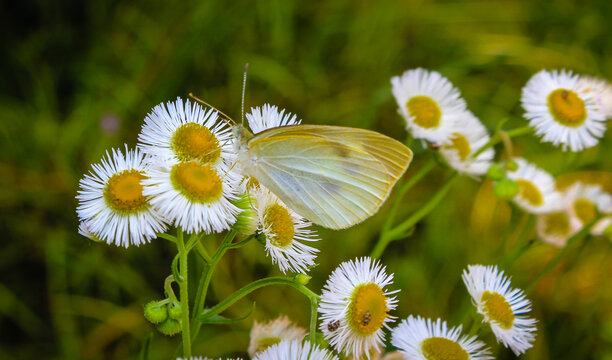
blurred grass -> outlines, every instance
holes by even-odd
[[[240,116],[240,93],[243,64],[250,63],[246,107],[272,103],[298,114],[307,123],[368,127],[403,140],[405,133],[390,92],[389,78],[417,66],[439,70],[460,88],[471,110],[492,130],[501,119],[510,118],[506,128],[521,127],[520,90],[529,77],[541,68],[565,68],[592,75],[612,78],[612,1],[362,1],[296,2],[278,0],[225,2],[102,1],[82,2],[71,0],[59,2],[27,1],[1,4],[0,31],[5,51],[0,58],[0,229],[3,235],[0,253],[0,358],[99,359],[135,358],[144,339],[155,330],[141,317],[141,305],[162,295],[162,285],[175,250],[164,240],[128,250],[92,243],[76,233],[75,195],[79,178],[112,147],[133,146],[144,117],[155,104],[194,92],[238,120]],[[496,263],[501,257],[500,242],[505,230],[512,232],[522,220],[519,213],[492,197],[490,184],[462,178],[440,206],[417,227],[413,237],[391,245],[383,258],[401,290],[397,317],[412,314],[446,318],[456,326],[471,306],[459,275],[468,263]],[[546,277],[531,296],[539,330],[535,348],[526,353],[525,359],[612,359],[612,270],[609,241],[596,237],[574,248],[561,266]],[[313,270],[311,288],[318,291],[337,263],[370,252],[386,213],[387,208],[360,226],[340,232],[322,231],[320,266]],[[581,153],[573,164],[567,164],[567,154],[528,135],[515,141],[516,151],[558,176],[571,171],[612,171],[610,131],[600,146]],[[255,278],[278,273],[256,243],[241,251],[228,254],[215,274],[210,295],[219,300]],[[231,326],[205,327],[193,352],[213,357],[245,353],[251,319]],[[256,319],[263,320],[284,312],[306,327],[309,315],[306,300],[286,288],[262,289],[249,298],[257,302]],[[526,286],[557,250],[540,243],[509,268],[517,287]],[[404,217],[422,205],[443,181],[445,171],[438,170],[409,192],[401,211]],[[154,359],[171,358],[178,341],[154,334]],[[247,313],[249,304],[245,300],[227,312],[237,315]],[[418,153],[408,175],[425,161]],[[512,358],[506,350],[500,358]]]

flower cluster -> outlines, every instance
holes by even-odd
[[[232,229],[250,236],[255,230],[265,238],[267,253],[282,271],[305,272],[314,262],[317,250],[303,243],[319,240],[309,222],[302,218],[261,185],[253,185],[236,164],[237,154],[231,129],[216,111],[179,98],[175,101],[156,106],[146,118],[138,139],[136,150],[114,150],[99,164],[93,165],[93,170],[80,181],[78,214],[81,221],[79,232],[93,240],[106,242],[126,247],[149,242],[171,225],[179,227],[187,233],[214,233]],[[258,132],[274,127],[300,124],[295,115],[287,114],[274,106],[265,105],[253,109],[246,116],[253,131]]]

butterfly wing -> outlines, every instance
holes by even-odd
[[[348,227],[364,220],[376,212],[388,196],[394,184],[407,168],[412,158],[412,152],[402,144],[395,140],[383,135],[369,130],[331,126],[307,125],[297,125],[270,129],[254,136],[248,143],[248,163],[245,167],[247,171],[282,200],[297,213],[313,222],[328,228],[339,229]]]

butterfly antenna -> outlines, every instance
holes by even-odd
[[[246,85],[248,66],[250,64],[246,63],[245,66],[243,80],[242,96],[241,107],[241,123],[244,127],[244,111],[245,95]]]
[[[227,122],[231,126],[235,125],[236,123],[233,119],[212,105],[194,95],[194,94],[190,92],[188,97],[190,97],[196,101],[201,103],[213,109],[223,116],[226,119],[220,118],[223,120]]]

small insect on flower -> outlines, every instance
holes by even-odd
[[[398,348],[406,360],[486,360],[493,359],[489,350],[482,341],[477,340],[476,336],[461,335],[462,326],[454,327],[449,329],[446,322],[439,319],[433,321],[430,319],[425,319],[419,316],[415,317],[411,315],[397,326],[392,331],[392,337],[391,341],[392,345]]]
[[[523,290],[510,288],[510,279],[504,275],[504,271],[498,271],[497,266],[470,265],[463,273],[462,278],[473,300],[478,312],[484,316],[483,322],[488,322],[498,341],[502,343],[509,348],[518,356],[533,346],[532,344],[535,339],[536,320],[523,315],[531,311],[531,303],[525,296]]]
[[[545,213],[559,210],[563,207],[561,194],[555,188],[555,180],[550,174],[521,158],[515,158],[514,161],[517,165],[517,170],[508,172],[508,178],[516,182],[520,188],[520,192],[514,198],[514,202],[526,211],[536,214]]]
[[[591,91],[591,85],[580,77],[564,70],[551,72],[543,70],[532,76],[523,89],[521,99],[523,107],[526,111],[525,117],[529,120],[529,125],[535,129],[537,135],[541,135],[544,142],[552,142],[555,146],[562,145],[564,150],[569,147],[571,151],[579,151],[596,145],[606,130],[606,116],[605,111],[597,101],[595,92]]]
[[[321,348],[317,345],[312,344],[308,341],[292,340],[294,341],[284,340],[279,343],[267,348],[267,349],[257,355],[253,360],[339,360],[339,358],[329,351]]]
[[[254,322],[253,326],[250,333],[250,341],[248,351],[250,357],[253,358],[259,353],[276,344],[284,340],[290,341],[295,340],[302,341],[306,334],[306,330],[303,328],[294,324],[285,316],[281,316],[273,320],[263,323]]]
[[[397,292],[384,290],[392,283],[393,275],[387,275],[384,268],[377,262],[368,257],[342,263],[332,274],[324,287],[318,310],[321,322],[320,328],[324,336],[337,351],[356,358],[369,354],[370,349],[380,352],[384,339],[383,327],[388,327],[388,323],[395,319],[387,314],[396,308],[397,301],[395,297],[389,296]]]
[[[408,129],[416,139],[424,139],[436,144],[449,144],[456,125],[466,110],[466,105],[459,92],[449,81],[438,72],[417,68],[405,72],[400,76],[396,76],[391,79],[392,91],[398,105],[398,111],[404,118]]]
[[[130,151],[126,148],[125,154],[116,148],[99,163],[92,165],[93,171],[86,175],[79,181],[80,189],[76,198],[79,202],[77,212],[82,223],[79,229],[82,234],[92,239],[100,240],[120,246],[139,245],[157,237],[157,233],[167,230],[166,219],[151,207],[150,198],[144,193],[143,184],[147,177],[144,155],[138,150]]]

